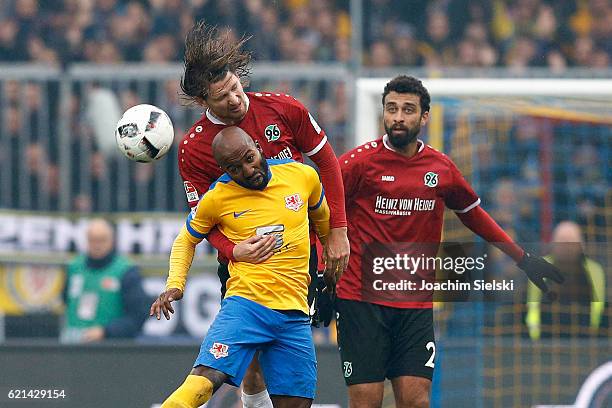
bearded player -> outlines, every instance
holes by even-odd
[[[338,283],[336,304],[338,337],[344,375],[352,408],[374,408],[382,405],[385,377],[391,380],[397,407],[428,407],[435,352],[431,298],[409,293],[394,299],[369,291],[367,278],[364,248],[378,244],[386,244],[387,249],[398,243],[431,243],[427,247],[434,257],[441,239],[444,207],[451,208],[468,228],[509,255],[537,286],[546,291],[543,276],[561,283],[562,278],[557,269],[539,257],[531,256],[515,243],[480,206],[480,199],[449,158],[416,138],[429,119],[430,95],[419,79],[400,75],[386,85],[383,95],[383,117],[386,134],[381,138],[358,147],[340,157],[346,197],[348,226],[351,254],[348,267]],[[397,206],[401,199],[412,200],[413,208]]]
[[[291,159],[301,162],[307,156],[317,165],[331,212],[329,236],[323,253],[326,266],[326,284],[332,287],[336,283],[332,277],[341,275],[348,263],[349,245],[347,237],[343,186],[339,164],[325,133],[305,107],[290,95],[274,93],[244,92],[242,83],[249,74],[250,53],[241,50],[247,38],[235,44],[219,36],[218,30],[201,22],[194,26],[186,36],[184,64],[185,68],[181,83],[181,88],[186,98],[204,108],[205,112],[187,133],[181,142],[178,156],[179,170],[183,179],[189,206],[194,207],[201,196],[222,173],[212,155],[211,144],[215,134],[229,126],[237,126],[251,136],[262,150],[266,158],[279,159]],[[215,227],[206,238],[220,252],[218,272],[222,286],[222,296],[225,292],[225,283],[229,277],[228,261],[262,262],[270,256],[273,242],[269,237],[255,236],[237,245],[225,237]],[[244,378],[242,399],[245,407],[272,407],[256,359]],[[312,281],[316,283],[317,267],[317,258],[314,234],[311,234],[310,270]],[[331,313],[329,309],[322,318],[328,324]]]

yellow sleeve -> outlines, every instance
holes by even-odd
[[[186,226],[183,226],[180,231],[173,244],[170,256],[169,269],[169,273],[166,284],[166,290],[173,288],[177,288],[184,292],[187,275],[194,257],[195,249],[197,243],[192,241],[192,238],[187,230]]]
[[[209,190],[200,200],[196,207],[192,209],[187,219],[185,227],[186,227],[188,235],[193,242],[198,243],[205,238],[212,228],[217,224],[218,220],[216,216],[217,212],[214,202],[214,190]]]
[[[323,243],[324,243],[329,231],[329,220],[330,212],[320,180],[318,175],[314,169],[308,166],[307,171],[308,175],[307,180],[311,191],[308,200],[309,218],[313,223],[318,236]]]
[[[185,224],[181,229],[173,244],[170,256],[169,269],[169,273],[166,285],[166,291],[170,288],[177,288],[183,291],[186,283],[186,279],[194,256],[196,246],[205,238],[207,234],[217,223],[213,201],[213,195],[209,192],[204,195],[198,204],[190,213]]]

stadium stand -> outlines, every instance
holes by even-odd
[[[349,1],[297,0],[274,1],[264,0],[231,1],[183,0],[134,0],[64,1],[8,0],[0,7],[0,61],[29,61],[55,65],[83,62],[113,64],[138,61],[167,62],[180,60],[184,34],[193,21],[203,19],[232,30],[237,35],[256,33],[249,44],[256,58],[267,61],[324,62],[332,61],[347,62],[350,57],[349,39],[351,32]],[[556,72],[572,66],[603,68],[610,66],[610,4],[605,1],[477,1],[467,0],[394,2],[390,0],[365,0],[364,5],[364,61],[367,66],[487,67],[506,66],[518,69],[528,67],[548,67]]]
[[[611,78],[612,32],[612,4],[605,0],[411,0],[363,0],[361,37],[357,48],[350,37],[356,30],[349,0],[0,0],[0,343],[12,337],[57,337],[57,316],[61,314],[62,267],[78,246],[76,238],[82,219],[102,212],[121,226],[130,244],[125,246],[143,270],[149,295],[158,291],[167,266],[167,243],[186,210],[185,193],[177,169],[177,144],[165,158],[153,165],[132,163],[122,157],[107,136],[124,110],[138,103],[152,103],[167,111],[176,127],[176,142],[202,112],[198,108],[183,106],[178,91],[184,33],[194,21],[201,18],[232,31],[232,36],[253,35],[248,45],[256,61],[250,88],[292,94],[307,106],[325,130],[338,155],[354,146],[354,80],[359,76],[391,77],[392,73],[408,73],[423,77],[457,76],[584,77]],[[612,142],[609,103],[566,95],[556,100],[441,98],[432,95],[440,127],[440,148],[454,160],[482,198],[483,207],[518,241],[536,246],[549,240],[552,227],[563,220],[577,221],[584,233],[586,254],[601,263],[607,272],[612,265]],[[515,300],[499,302],[449,302],[436,306],[436,334],[440,338],[432,398],[433,406],[506,407],[572,403],[585,376],[611,356],[609,301],[612,291],[608,278],[602,323],[595,332],[584,333],[580,327],[591,311],[583,304],[567,305],[568,320],[543,320],[543,338],[532,341],[525,324],[526,294],[517,292]],[[183,313],[177,327],[144,327],[149,342],[191,342],[202,334],[193,327],[206,325],[217,304],[218,280],[210,278],[214,260],[208,248],[193,285],[203,305],[187,305],[192,322]],[[470,241],[474,239],[452,214],[446,218],[445,241]],[[490,251],[497,272],[514,274],[514,265]],[[318,344],[335,344],[335,330],[315,331]],[[559,304],[543,304],[542,314],[559,315]],[[384,407],[394,404],[389,387]]]

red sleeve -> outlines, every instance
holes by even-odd
[[[479,206],[463,213],[457,213],[458,218],[471,230],[480,236],[488,242],[493,244],[517,262],[521,260],[524,254],[523,249],[515,243],[512,239],[493,219],[486,211]]]
[[[319,169],[320,174],[327,201],[330,208],[330,228],[338,228],[347,226],[345,207],[344,189],[342,179],[341,169],[332,147],[329,143],[325,143],[324,147],[317,153],[311,157],[313,161]]]
[[[478,196],[453,162],[448,158],[449,169],[451,174],[451,182],[445,187],[444,196],[444,201],[446,206],[454,211],[462,213],[467,212],[480,204],[480,200]]]
[[[218,227],[214,227],[207,235],[207,239],[210,244],[217,249],[218,253],[219,260],[226,264],[228,260],[236,261],[233,257],[233,251],[235,244],[219,231]]]
[[[287,124],[292,130],[295,139],[296,147],[306,156],[311,157],[318,153],[323,148],[327,141],[327,136],[303,104],[294,98],[289,96],[289,101],[284,107],[284,113],[287,119]]]

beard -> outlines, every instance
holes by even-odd
[[[385,125],[385,130],[389,138],[389,141],[393,147],[402,150],[407,146],[415,141],[421,129],[420,122],[413,127],[409,128],[402,125],[390,126]],[[401,131],[394,133],[394,129],[396,131]]]
[[[250,189],[261,190],[265,189],[270,179],[269,174],[269,165],[263,155],[261,157],[261,166],[260,170],[255,173],[248,179],[246,179],[243,186]]]

